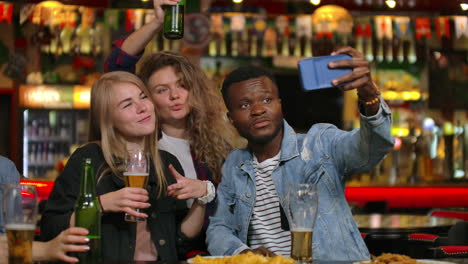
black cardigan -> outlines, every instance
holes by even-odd
[[[62,231],[69,227],[70,217],[74,210],[75,201],[79,195],[82,160],[86,158],[91,158],[95,173],[96,180],[107,167],[100,146],[91,143],[77,149],[70,158],[64,170],[55,182],[54,187],[48,200],[41,221],[41,240],[46,241],[54,238]],[[187,214],[186,202],[164,195],[157,199],[157,187],[154,170],[152,166],[148,186],[150,208],[144,211],[149,215],[147,220],[152,239],[158,251],[158,259],[166,261],[178,261],[178,256],[183,256],[186,252],[177,252],[177,245],[186,242],[187,238],[180,232],[180,225],[183,218]],[[102,217],[101,236],[102,254],[103,258],[113,260],[133,260],[136,232],[136,224],[124,221],[124,213],[104,213]],[[115,176],[110,171],[103,174],[96,186],[96,194],[100,195],[118,190],[124,187],[123,180]],[[183,174],[183,170],[178,160],[172,155],[167,152],[159,150],[168,184],[176,183],[167,166],[171,163],[179,173]]]

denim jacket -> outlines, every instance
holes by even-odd
[[[369,260],[369,252],[354,221],[344,195],[345,181],[346,177],[354,173],[368,170],[377,164],[393,148],[393,139],[390,134],[391,118],[391,113],[387,105],[383,102],[377,114],[370,117],[361,116],[361,128],[349,132],[341,130],[330,124],[314,124],[306,134],[296,134],[292,128],[284,120],[280,160],[280,164],[273,172],[272,177],[280,200],[284,197],[287,185],[293,183],[314,183],[318,184],[319,199],[318,214],[313,231],[313,259],[330,260]],[[247,241],[248,229],[256,198],[255,185],[255,173],[252,164],[252,153],[247,149],[235,149],[228,157],[223,166],[223,177],[217,191],[217,207],[214,215],[210,219],[210,224],[207,231],[208,251],[213,255],[235,255],[248,248]]]

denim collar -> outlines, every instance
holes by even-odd
[[[291,159],[299,155],[299,153],[297,144],[297,137],[296,133],[290,125],[283,118],[283,136],[281,148],[281,154],[280,161],[286,161]]]

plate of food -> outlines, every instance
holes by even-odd
[[[390,264],[394,263],[403,264],[455,264],[452,262],[442,261],[426,259],[414,259],[408,256],[399,254],[387,253],[383,253],[383,254],[377,257],[371,257],[373,258],[369,261],[362,261],[352,263],[354,264]]]
[[[197,256],[192,258],[191,258],[187,260],[187,263],[190,264],[198,263],[202,260],[220,259],[224,258],[222,257],[224,256]]]
[[[283,255],[278,255],[274,257],[267,257],[260,255],[254,254],[248,251],[248,253],[231,256],[197,256],[193,258],[187,260],[187,263],[192,264],[241,264],[239,263],[246,264],[264,263],[287,264],[294,264],[294,260],[290,258],[281,256]]]

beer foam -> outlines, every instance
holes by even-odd
[[[289,230],[292,232],[313,232],[313,228],[295,228],[293,229]]]
[[[6,226],[5,224],[5,229],[8,230],[35,230],[35,225],[33,224],[7,224]]]
[[[125,172],[124,171],[123,176],[140,176],[145,177],[149,176],[149,173],[145,173],[131,172]]]

